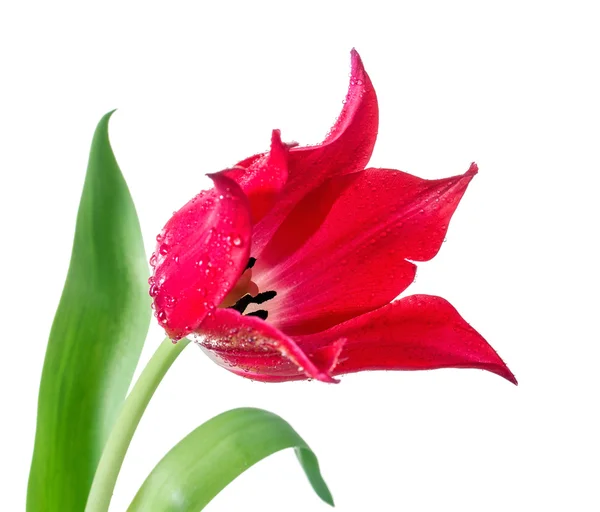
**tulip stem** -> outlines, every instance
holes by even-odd
[[[127,397],[105,445],[89,494],[85,512],[107,512],[110,504],[117,478],[131,440],[145,410],[152,396],[168,370],[185,347],[189,344],[190,340],[184,338],[174,345],[168,337],[160,345],[142,372],[130,393]]]

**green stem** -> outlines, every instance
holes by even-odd
[[[189,344],[190,340],[184,338],[174,345],[168,337],[160,345],[144,369],[124,403],[122,410],[109,436],[96,471],[86,506],[85,512],[107,512],[109,507],[116,481],[129,445],[141,418],[152,396],[166,373],[183,349]]]

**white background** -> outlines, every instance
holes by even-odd
[[[315,2],[265,2],[5,2],[0,9],[0,179],[2,308],[0,510],[23,511],[34,434],[37,392],[47,337],[67,270],[76,213],[93,129],[103,113],[118,107],[110,126],[114,149],[137,205],[148,252],[167,217],[203,187],[203,173],[219,170],[268,146],[271,128],[282,128],[284,139],[319,143],[335,119],[347,87],[350,48],[357,47],[379,95],[381,129],[371,165],[397,168],[431,179],[464,172],[473,159],[481,166],[451,224],[446,243],[434,261],[421,265],[411,291],[445,296],[497,349],[521,382],[516,388],[494,375],[472,369],[415,373],[365,373],[346,376],[338,386],[309,382],[269,385],[243,380],[217,367],[195,347],[188,347],[161,385],[136,434],[118,483],[111,510],[123,511],[153,465],[184,435],[215,414],[237,406],[265,407],[287,418],[317,453],[339,511],[599,511],[598,330],[598,194],[600,101],[598,17],[591,2]],[[328,511],[312,492],[290,450],[257,464],[208,505],[206,511]],[[147,361],[163,335],[153,321],[141,363]]]

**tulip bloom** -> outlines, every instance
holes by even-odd
[[[516,379],[490,345],[442,298],[419,294],[395,300],[415,279],[415,262],[433,259],[443,242],[449,221],[478,167],[474,164],[462,175],[436,180],[425,180],[397,170],[365,168],[374,147],[378,126],[378,107],[375,92],[358,54],[353,50],[350,86],[340,117],[324,141],[316,146],[296,147],[282,143],[278,130],[273,132],[270,151],[249,158],[224,171],[211,175],[215,187],[199,194],[172,216],[157,239],[157,248],[150,261],[155,271],[149,282],[156,317],[174,340],[193,333],[204,350],[217,362],[238,375],[271,382],[313,378],[332,383],[335,375],[366,370],[416,370],[448,367],[485,369],[516,383]]]

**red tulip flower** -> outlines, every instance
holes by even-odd
[[[516,383],[514,376],[489,344],[442,298],[419,294],[395,300],[415,279],[415,262],[433,259],[443,242],[449,222],[477,167],[474,163],[463,175],[428,181],[396,170],[365,168],[372,152],[378,130],[378,107],[375,92],[358,54],[353,50],[350,86],[341,115],[324,141],[317,146],[299,147],[282,144],[278,130],[273,132],[270,151],[245,159],[230,169],[211,175],[215,187],[199,194],[173,215],[157,238],[158,244],[151,261],[154,270],[150,290],[157,319],[174,340],[195,333],[199,344],[218,363],[237,374],[257,380],[274,382],[312,378],[333,383],[335,375],[367,370],[419,370],[449,367],[486,369]]]

